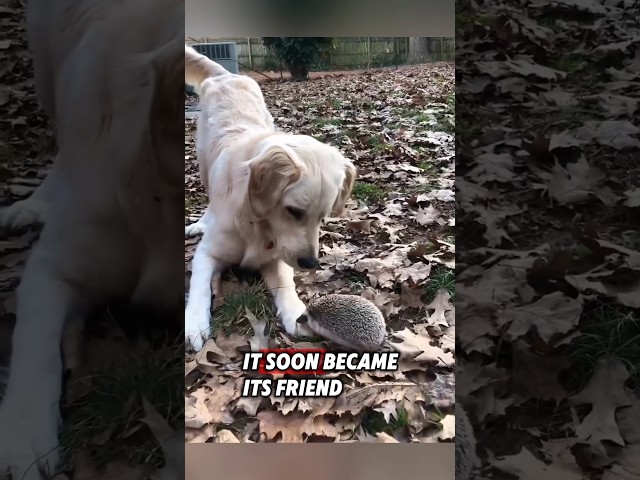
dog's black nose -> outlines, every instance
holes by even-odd
[[[298,266],[304,269],[311,269],[315,268],[318,264],[318,262],[317,258],[313,257],[299,257],[297,260]]]

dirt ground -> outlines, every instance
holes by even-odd
[[[324,71],[315,71],[309,72],[309,79],[314,79],[330,77],[335,77],[347,75],[359,75],[365,73],[371,73],[389,70],[400,71],[412,68],[411,66],[405,65],[400,65],[396,68],[395,66],[387,67],[379,67],[367,69],[338,70]],[[285,69],[281,72],[277,71],[255,71],[246,69],[241,71],[241,74],[251,77],[259,83],[267,81],[280,80],[291,80],[291,75]]]

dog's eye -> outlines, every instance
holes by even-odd
[[[298,220],[302,219],[304,215],[304,211],[294,207],[286,207],[287,212],[294,218]]]

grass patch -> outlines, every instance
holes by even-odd
[[[318,126],[325,126],[329,125],[340,126],[344,125],[347,122],[343,119],[339,118],[319,118],[313,120],[313,123]]]
[[[458,127],[455,132],[455,137],[456,151],[461,151],[462,149],[467,148],[472,141],[482,135],[483,129],[480,127],[488,121],[480,116],[474,120],[469,117],[460,116],[458,119]]]
[[[398,407],[395,417],[392,415],[389,422],[386,421],[383,414],[370,408],[366,408],[362,418],[361,425],[364,431],[369,434],[374,435],[380,432],[384,432],[390,435],[399,429],[408,427],[409,423],[409,419],[407,411],[403,407]]]
[[[543,14],[543,15],[539,17],[537,22],[539,26],[549,29],[557,33],[561,32],[565,29],[562,23],[562,18],[556,15]]]
[[[632,231],[626,231],[621,234],[622,240],[622,245],[629,249],[636,250],[640,250],[640,231],[630,230]]]
[[[451,108],[454,112],[455,110],[455,94],[456,93],[452,92],[448,94],[446,102],[450,109]]]
[[[436,166],[431,162],[427,161],[423,161],[417,166],[421,169],[426,172],[432,171],[436,169]]]
[[[358,200],[364,201],[366,204],[379,202],[384,199],[387,193],[380,187],[374,184],[362,182],[356,182],[353,187],[352,192],[352,197]]]
[[[349,269],[344,271],[345,278],[350,282],[360,286],[364,287],[371,286],[369,281],[366,273],[362,272],[358,272],[354,270]]]
[[[367,142],[370,148],[372,148],[375,153],[382,154],[386,153],[392,150],[392,146],[387,144],[376,137],[371,137]]]
[[[143,398],[147,399],[175,430],[184,424],[184,344],[180,342],[160,349],[149,347],[134,353],[123,360],[104,367],[82,380],[86,385],[85,393],[65,408],[69,412],[61,435],[62,470],[72,469],[75,454],[82,450],[88,451],[99,468],[118,456],[123,456],[134,464],[147,463],[159,468],[164,462],[159,444],[149,429],[140,421],[145,417]]]
[[[441,188],[439,184],[434,181],[428,181],[426,183],[414,186],[409,187],[405,189],[405,193],[413,194],[417,194],[428,193],[434,190]]]
[[[552,58],[549,66],[552,68],[569,73],[573,73],[577,71],[582,67],[585,62],[583,55],[570,54],[564,54],[554,58]]]
[[[410,117],[411,118],[417,122],[427,122],[431,121],[434,117],[433,115],[423,112],[417,114]]]
[[[455,106],[455,98],[454,94],[450,94],[446,100],[446,108],[441,104],[430,107],[425,111],[417,111],[410,109],[403,108],[398,110],[398,116],[409,119],[413,122],[420,123],[426,123],[433,131],[442,131],[451,134],[455,132],[455,116],[448,111]]]
[[[634,388],[640,385],[640,320],[634,312],[621,306],[608,304],[602,304],[584,315],[580,327],[581,335],[568,348],[569,355],[575,366],[571,369],[574,376],[571,380],[572,387],[579,388],[583,387],[591,376],[599,360],[609,357],[617,358],[627,367],[632,385],[629,387]]]
[[[439,266],[431,273],[426,287],[427,293],[427,301],[430,302],[435,298],[436,293],[440,290],[446,290],[453,300],[455,296],[455,272],[452,270],[445,267]]]
[[[342,134],[351,139],[355,139],[359,136],[358,135],[357,131],[347,129],[342,132]]]
[[[3,141],[0,141],[0,165],[6,165],[11,160],[12,156],[12,150],[11,146]]]
[[[271,326],[276,318],[272,306],[272,299],[262,283],[248,286],[243,286],[242,290],[237,291],[224,296],[219,304],[215,308],[212,317],[212,334],[214,335],[221,329],[227,335],[234,333],[248,334],[252,332],[252,326],[245,316],[246,309],[248,309],[259,319],[266,319]]]

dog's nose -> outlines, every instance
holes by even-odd
[[[318,265],[318,261],[317,258],[313,257],[299,257],[297,260],[298,266],[304,269],[312,269]]]

